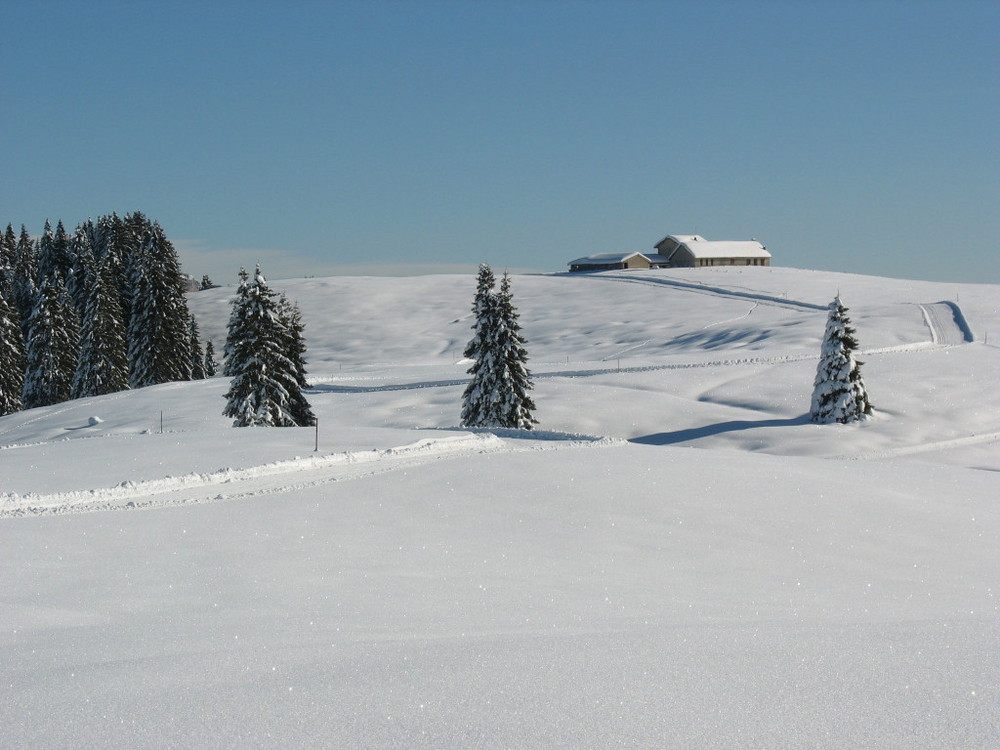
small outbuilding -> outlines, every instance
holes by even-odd
[[[648,269],[652,267],[652,263],[649,257],[639,252],[627,252],[625,253],[604,253],[588,256],[574,260],[569,263],[571,271],[593,271],[639,269]]]

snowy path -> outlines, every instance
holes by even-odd
[[[966,323],[960,308],[955,303],[945,302],[918,305],[923,315],[925,323],[930,331],[932,343],[951,346],[972,342],[974,338]]]
[[[267,495],[284,494],[341,481],[370,477],[392,471],[404,470],[436,461],[487,453],[551,450],[583,445],[602,446],[620,445],[623,441],[589,436],[560,434],[542,431],[528,436],[523,431],[499,430],[420,440],[412,444],[381,450],[347,452],[301,458],[250,467],[123,483],[113,487],[42,494],[0,493],[0,518],[154,508],[241,500]]]
[[[45,494],[0,494],[0,517],[88,512],[104,510],[147,508],[235,500],[270,494],[285,493],[310,487],[402,469],[442,459],[503,450],[506,444],[494,435],[487,434],[425,439],[409,445],[381,450],[350,452],[278,462],[248,468],[124,483],[114,487]]]

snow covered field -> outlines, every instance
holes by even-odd
[[[319,451],[312,428],[233,429],[221,414],[226,380],[171,384],[17,413],[0,420],[0,748],[93,748],[995,748],[1000,746],[1000,287],[884,279],[779,268],[718,269],[514,277],[513,289],[535,374],[537,432],[475,433],[457,428],[475,279],[471,276],[306,279],[271,283],[301,305],[309,349],[310,401],[319,419]],[[865,425],[815,426],[805,418],[828,304],[838,290],[855,325],[876,417]],[[221,351],[233,289],[191,294],[202,332]]]

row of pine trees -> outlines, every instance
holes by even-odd
[[[186,306],[187,281],[182,273],[177,253],[159,224],[138,211],[120,217],[115,213],[82,223],[70,234],[60,220],[54,229],[48,220],[40,237],[32,238],[23,225],[18,236],[10,223],[0,239],[0,414],[160,383],[203,378],[214,374],[217,366],[211,341],[202,349],[197,322]]]

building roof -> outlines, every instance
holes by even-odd
[[[691,252],[694,257],[699,259],[720,258],[768,258],[772,256],[759,241],[709,241],[699,238],[700,239],[683,242],[684,246]]]
[[[618,253],[601,253],[588,256],[571,261],[568,265],[603,265],[623,262],[636,256],[644,257],[648,260],[648,256],[642,253],[636,252],[620,252]]]
[[[669,239],[674,239],[678,244],[682,244],[692,241],[706,242],[705,238],[698,235],[668,235],[654,246],[658,247]]]
[[[688,249],[694,258],[771,258],[770,254],[761,243],[754,240],[746,241],[710,241],[699,235],[669,235],[656,244],[657,249],[669,240],[673,240],[677,246],[670,256],[674,255],[681,245]]]

